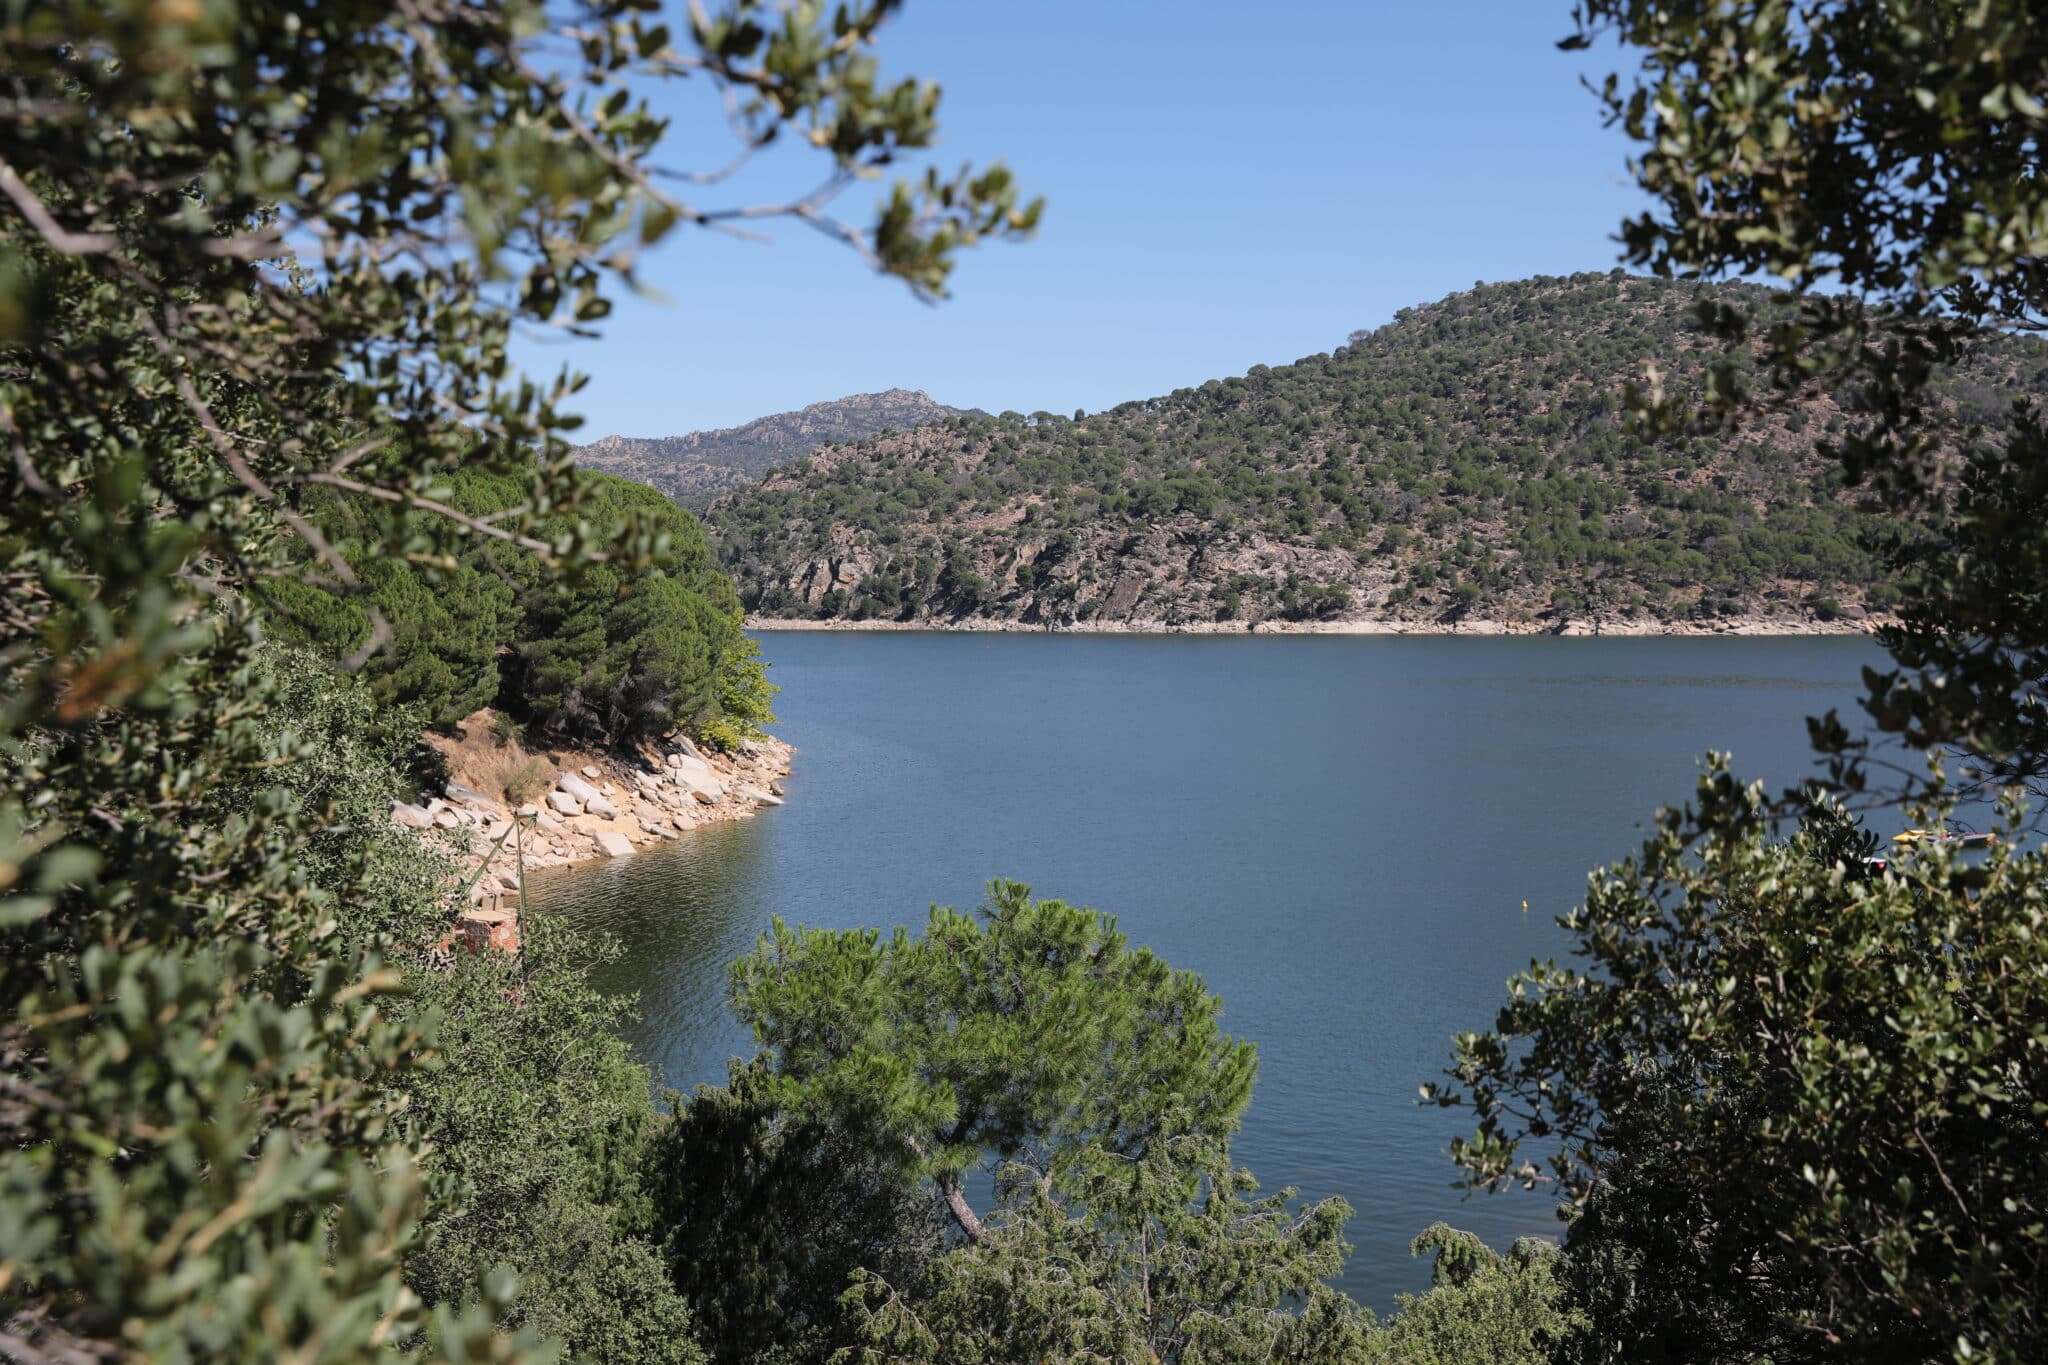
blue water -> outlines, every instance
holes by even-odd
[[[1685,799],[1703,750],[1732,749],[1739,771],[1783,784],[1810,773],[1803,717],[1853,702],[1859,667],[1877,654],[1861,639],[1673,639],[1206,637],[773,633],[763,637],[781,693],[777,732],[799,747],[787,806],[634,858],[535,878],[542,903],[624,937],[629,951],[603,984],[641,997],[633,1047],[675,1086],[723,1078],[727,1058],[752,1051],[724,1004],[725,964],[749,948],[772,914],[818,926],[921,924],[928,903],[974,904],[992,875],[1115,913],[1130,938],[1205,976],[1226,1002],[1228,1027],[1260,1045],[1259,1089],[1235,1153],[1269,1187],[1345,1197],[1357,1210],[1345,1288],[1378,1311],[1428,1280],[1407,1243],[1440,1217],[1501,1244],[1522,1233],[1557,1234],[1550,1201],[1539,1196],[1461,1197],[1445,1150],[1460,1116],[1415,1104],[1417,1085],[1439,1076],[1454,1032],[1488,1025],[1511,972],[1564,946],[1552,918],[1578,900],[1589,868],[1629,852],[1658,803]]]

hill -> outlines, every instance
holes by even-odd
[[[697,509],[719,494],[749,485],[771,470],[794,461],[826,444],[858,440],[892,429],[905,431],[948,418],[980,414],[936,403],[924,392],[897,388],[878,393],[855,395],[753,420],[739,427],[655,438],[609,435],[574,450],[575,463],[656,487],[683,504]]]
[[[942,624],[973,620],[1052,626],[1204,625],[1271,620],[1435,624],[1470,618],[1535,629],[1594,619],[1657,624],[1759,616],[1791,623],[1859,616],[1888,602],[1856,535],[1857,510],[1813,442],[1851,419],[1830,396],[1795,405],[1735,438],[1644,444],[1621,428],[1622,387],[1653,362],[1673,385],[1697,384],[1712,348],[1693,320],[1701,291],[1749,288],[1656,281],[1615,272],[1487,285],[1411,310],[1338,350],[1071,420],[1047,413],[968,417],[825,449],[713,504],[708,515],[721,555],[756,617]],[[2003,420],[2005,389],[2048,389],[2041,348],[2005,345],[1946,385],[1947,400],[1973,420]]]

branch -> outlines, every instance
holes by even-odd
[[[985,1231],[982,1222],[967,1201],[956,1177],[951,1174],[934,1177],[947,1207],[970,1244],[979,1246],[985,1240]]]
[[[552,558],[555,553],[553,547],[542,541],[493,526],[484,521],[462,513],[443,503],[408,492],[404,493],[327,473],[313,473],[299,476],[299,481],[333,487],[397,505],[411,507],[441,515],[476,532],[514,544]],[[595,554],[588,557],[594,562],[604,562],[607,556]]]
[[[118,237],[111,233],[73,232],[60,225],[4,158],[0,160],[0,192],[4,192],[22,215],[52,249],[64,255],[77,256],[105,253],[118,246]]]

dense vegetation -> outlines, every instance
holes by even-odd
[[[682,505],[700,510],[719,494],[751,484],[769,472],[829,444],[851,441],[893,430],[906,430],[967,413],[932,401],[923,391],[892,389],[879,393],[855,395],[749,421],[738,427],[656,438],[610,435],[574,449],[573,458],[583,467],[609,472],[660,489]]]
[[[520,963],[469,963],[435,979],[418,969],[425,921],[451,914],[443,876],[386,825],[387,765],[336,758],[322,779],[323,744],[384,734],[409,747],[422,717],[369,706],[330,670],[273,654],[274,587],[319,578],[324,591],[406,597],[397,570],[452,553],[424,523],[527,550],[553,572],[683,573],[658,524],[581,516],[561,437],[573,375],[539,386],[506,364],[514,327],[585,328],[604,317],[606,284],[678,223],[714,221],[637,172],[664,130],[640,96],[647,82],[688,72],[728,91],[746,145],[801,124],[835,177],[902,162],[933,140],[937,90],[878,78],[872,40],[893,4],[794,13],[734,0],[674,34],[636,4],[179,5],[73,0],[0,10],[0,661],[0,1354],[16,1360],[548,1359],[522,1324],[564,1339],[584,1359],[685,1359],[694,1353],[676,1294],[642,1246],[612,1166],[647,1099],[574,974],[552,979],[545,931]],[[1001,168],[898,185],[867,226],[838,225],[877,268],[936,295],[959,246],[1028,230],[1035,216]],[[462,474],[521,481],[519,498],[473,517],[441,501]],[[452,612],[445,627],[420,610],[420,646],[474,659],[483,640]],[[352,561],[320,529],[329,492],[354,496]],[[340,687],[334,724],[307,698]],[[530,1267],[524,1287],[485,1268]]]
[[[693,518],[650,488],[605,474],[586,474],[571,505],[535,523],[534,534],[547,542],[579,535],[597,545],[644,535],[652,546],[646,566],[631,575],[608,563],[584,564],[565,576],[529,547],[468,534],[437,554],[381,561],[361,553],[380,531],[381,510],[360,496],[323,492],[306,509],[340,555],[365,560],[360,590],[347,593],[308,575],[283,579],[267,589],[275,629],[341,660],[360,654],[375,694],[388,704],[416,707],[433,723],[449,724],[489,704],[548,735],[619,745],[651,739],[676,726],[725,742],[755,734],[768,711],[761,674],[740,631],[738,601]],[[517,477],[454,472],[438,500],[468,516],[484,520],[520,503],[533,471]],[[447,524],[415,511],[407,529],[429,535]]]
[[[713,652],[731,612],[691,525],[649,493],[569,475],[556,400],[504,364],[512,326],[601,320],[603,280],[676,223],[719,221],[656,190],[644,164],[660,131],[633,86],[687,70],[721,86],[751,147],[790,127],[850,179],[930,145],[936,91],[878,82],[868,49],[890,3],[840,13],[743,1],[692,20],[686,60],[636,4],[581,4],[568,46],[532,4],[193,6],[77,2],[0,9],[0,445],[0,1235],[0,1353],[15,1361],[366,1360],[1425,1362],[2034,1362],[2048,1355],[2048,860],[2008,845],[1974,866],[1935,842],[1875,864],[1842,801],[1911,796],[1935,823],[1953,792],[1939,772],[1884,768],[1837,717],[1815,724],[1835,793],[1800,793],[1802,824],[1719,769],[1565,920],[1586,968],[1532,967],[1489,1031],[1463,1036],[1441,1098],[1478,1116],[1456,1156],[1472,1186],[1551,1182],[1571,1205],[1562,1246],[1491,1251],[1442,1226],[1417,1238],[1437,1283],[1382,1325],[1326,1286],[1343,1257],[1344,1206],[1262,1194],[1230,1154],[1257,1061],[1199,980],[1129,946],[1110,918],[997,883],[980,915],[934,910],[922,934],[772,929],[733,972],[733,1003],[760,1043],[723,1086],[656,1105],[582,970],[599,946],[536,923],[520,955],[443,953],[452,868],[385,818],[422,722],[483,695],[488,653],[540,722],[611,727],[745,713],[757,673],[744,645]],[[1523,487],[1596,475],[1569,446],[1536,479],[1484,484],[1480,428],[1580,414],[1624,477],[1764,499],[1775,466],[1725,454],[1818,433],[1813,465],[1866,492],[1902,624],[1884,634],[1898,667],[1865,675],[1875,728],[2004,796],[2013,840],[2048,767],[2041,698],[2048,681],[2048,436],[2031,408],[1989,411],[1975,391],[2035,382],[2031,351],[1966,349],[1989,328],[2048,325],[2038,150],[2048,127],[2048,40],[2023,1],[1684,5],[1581,0],[1580,40],[1618,32],[1646,69],[1607,91],[1661,208],[1623,233],[1639,266],[1843,283],[1837,294],[1711,291],[1685,333],[1681,287],[1607,278],[1529,287],[1528,306],[1622,303],[1701,343],[1610,415],[1680,444],[1637,451],[1558,392],[1516,413],[1534,377],[1500,357],[1501,407],[1410,432],[1431,497],[1503,510]],[[1009,419],[879,441],[770,481],[792,503],[836,496],[839,463],[900,459],[880,486],[956,500],[979,466],[920,474],[923,451],[1136,468],[1147,420],[1195,411],[1216,424],[1216,466],[1173,518],[1286,518],[1347,468],[1310,407],[1265,490],[1243,436],[1280,413],[1257,376],[1092,422]],[[1000,171],[899,188],[853,242],[881,269],[935,293],[956,247],[1036,221]],[[1385,554],[1453,554],[1477,605],[1485,549],[1555,595],[1568,562],[1602,595],[1637,571],[1429,528]],[[916,603],[964,604],[998,586],[964,551],[915,568]],[[1054,484],[1047,518],[1127,493],[1091,476]],[[1357,535],[1342,495],[1323,492],[1298,537]],[[824,591],[851,593],[876,566],[843,560]],[[1368,337],[1292,381],[1378,354]]]
[[[1487,285],[1411,311],[1336,351],[1094,414],[976,417],[824,451],[714,505],[709,520],[749,610],[763,616],[936,621],[983,617],[1038,623],[1481,618],[1556,623],[1593,616],[1694,619],[1763,612],[1826,619],[1892,603],[1862,542],[1855,502],[1814,443],[1861,420],[1824,391],[1734,436],[1707,432],[1653,443],[1632,436],[1623,420],[1623,386],[1654,364],[1673,388],[1697,387],[1716,350],[1694,311],[1700,300],[1764,299],[1763,290],[1681,284],[1615,273]],[[2048,353],[2012,345],[1976,359],[1940,394],[1962,420],[2005,421],[2003,391],[2048,388]]]

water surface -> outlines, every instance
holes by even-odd
[[[1407,1242],[1439,1217],[1503,1244],[1519,1233],[1558,1231],[1545,1198],[1459,1196],[1445,1151],[1459,1115],[1416,1106],[1416,1086],[1439,1076],[1453,1033],[1489,1024],[1510,973],[1563,945],[1552,918],[1580,898],[1587,869],[1628,852],[1658,803],[1686,798],[1703,750],[1731,749],[1742,772],[1785,783],[1809,772],[1803,717],[1852,702],[1858,670],[1876,651],[1860,638],[1674,639],[1199,637],[778,633],[767,636],[784,736],[799,748],[787,806],[622,861],[536,877],[540,903],[622,936],[629,951],[602,984],[641,997],[632,1046],[674,1086],[723,1079],[727,1058],[752,1051],[724,1004],[725,965],[749,948],[772,914],[816,926],[921,924],[929,902],[972,906],[993,875],[1115,913],[1131,938],[1202,974],[1227,1003],[1227,1026],[1260,1045],[1260,1085],[1235,1154],[1268,1186],[1344,1196],[1357,1209],[1346,1289],[1379,1311],[1428,1280]]]

